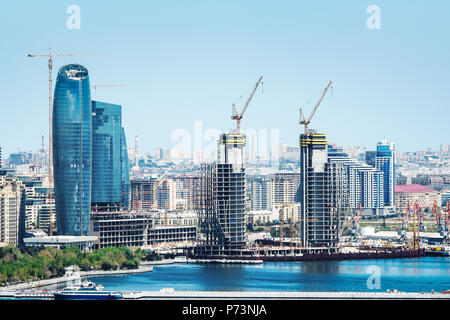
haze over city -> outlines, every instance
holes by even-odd
[[[68,63],[81,63],[89,69],[92,84],[114,83],[127,85],[119,88],[98,88],[92,91],[93,99],[123,104],[123,121],[129,143],[138,135],[141,153],[154,152],[157,147],[172,147],[171,134],[180,127],[193,132],[194,121],[201,120],[204,129],[216,128],[222,131],[236,125],[230,120],[232,103],[242,106],[257,77],[264,74],[264,85],[256,93],[243,121],[243,129],[280,129],[280,143],[297,146],[302,127],[298,125],[300,107],[310,112],[327,81],[333,80],[333,92],[324,99],[310,127],[326,132],[330,142],[340,145],[359,145],[373,148],[378,141],[384,138],[394,142],[399,151],[435,149],[450,141],[447,120],[450,114],[448,84],[450,44],[445,40],[450,26],[446,15],[450,6],[448,2],[378,1],[377,5],[381,8],[381,29],[369,30],[366,25],[368,1],[318,2],[313,3],[252,1],[235,1],[217,2],[201,1],[152,3],[144,2],[110,4],[105,1],[78,1],[81,12],[81,29],[70,30],[66,26],[68,2],[43,1],[28,3],[17,1],[4,4],[1,22],[3,76],[0,81],[3,95],[1,137],[9,137],[2,142],[4,155],[21,150],[26,151],[41,148],[41,135],[48,137],[48,73],[46,60],[37,61],[26,57],[28,53],[47,53],[50,46],[55,53],[86,52],[101,52],[105,55],[80,57],[55,57],[53,79],[59,68]]]

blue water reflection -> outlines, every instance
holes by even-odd
[[[226,291],[230,290],[247,291],[385,291],[389,289],[396,289],[409,292],[417,291],[422,292],[438,291],[450,289],[450,258],[436,257],[382,260],[325,261],[291,262],[267,262],[261,265],[176,264],[172,265],[155,266],[153,272],[149,273],[94,277],[89,280],[103,284],[106,290],[115,290],[128,291],[133,290],[142,291],[159,290],[166,287],[171,287],[177,290],[213,290]],[[367,271],[368,267],[374,265],[380,267],[380,289],[370,290],[367,286],[367,280],[370,275]]]

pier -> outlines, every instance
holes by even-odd
[[[351,260],[374,259],[389,259],[402,258],[421,257],[426,255],[425,249],[411,250],[407,250],[399,248],[373,248],[369,250],[359,250],[355,252],[342,252],[326,249],[319,250],[305,249],[296,249],[292,250],[288,248],[273,247],[255,251],[250,254],[241,255],[237,254],[232,255],[220,256],[192,255],[187,257],[191,260],[229,260],[250,261],[254,260],[271,261],[312,261],[335,260]]]
[[[280,291],[177,291],[172,288],[164,288],[158,291],[124,291],[122,294],[124,300],[450,300],[450,294],[442,292],[400,292],[396,291],[386,292],[304,292],[288,291],[284,292]],[[0,292],[0,298],[7,299],[11,299],[54,300],[54,290],[49,291],[29,290],[30,291],[8,292]]]
[[[161,299],[166,300],[235,300],[270,300],[274,299],[279,300],[347,300],[371,300],[375,299],[380,300],[434,300],[438,299],[442,300],[450,300],[450,294],[425,292],[272,292],[263,292],[257,291],[253,292],[233,291],[177,291],[166,288],[159,291],[124,292],[122,297],[126,300],[157,300]]]

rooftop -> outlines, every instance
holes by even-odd
[[[25,243],[35,243],[50,244],[48,243],[57,244],[69,243],[90,242],[94,242],[98,240],[98,236],[75,236],[65,235],[62,235],[58,236],[41,236],[26,238],[24,240]]]
[[[410,184],[406,185],[396,185],[395,188],[395,192],[402,193],[419,193],[438,192],[433,189],[421,185],[415,184]]]

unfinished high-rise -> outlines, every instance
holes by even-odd
[[[348,195],[345,174],[345,168],[342,163],[328,162],[327,145],[326,135],[317,133],[311,130],[306,134],[300,135],[300,200],[301,204],[300,215],[300,235],[303,246],[308,247],[337,247],[339,240],[345,211],[348,204]]]
[[[196,254],[209,256],[238,254],[240,250],[244,248],[246,244],[245,229],[246,231],[245,218],[245,179],[244,156],[244,149],[246,142],[246,136],[238,131],[232,130],[227,134],[223,134],[219,136],[217,148],[218,150],[218,157],[217,161],[211,164],[204,164],[202,168],[202,174],[200,186],[199,208],[199,218],[200,230],[205,235],[201,245],[195,248]]]

